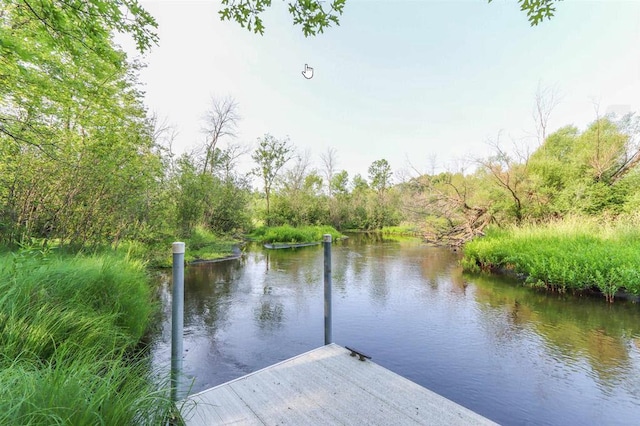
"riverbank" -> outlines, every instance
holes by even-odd
[[[110,254],[87,256],[63,256],[50,253],[16,252],[0,255],[0,396],[0,424],[161,424],[171,410],[167,383],[158,382],[139,346],[140,342],[150,323],[154,309],[150,284],[143,263],[125,256]]]
[[[257,228],[248,237],[252,240],[264,244],[307,244],[323,241],[323,234],[330,234],[334,241],[344,236],[334,228],[330,226],[315,226],[293,227],[285,224],[284,226],[270,227],[265,226]]]
[[[504,229],[489,228],[485,236],[465,244],[462,264],[465,271],[470,272],[508,273],[518,276],[528,285],[563,292],[584,292],[599,291],[612,303],[617,293],[625,292],[636,296],[640,294],[640,231],[635,223],[606,223],[583,219],[570,219],[565,221],[533,226],[512,227]]]
[[[159,242],[157,241],[151,244],[134,241],[129,241],[122,243],[115,249],[118,253],[122,253],[145,262],[149,268],[172,268],[172,259],[171,244],[176,241],[185,242],[185,264],[231,259],[239,257],[244,243],[238,238],[225,237],[217,235],[202,227],[195,227],[188,236],[167,238]]]

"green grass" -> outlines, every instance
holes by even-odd
[[[516,227],[505,229],[489,228],[485,237],[474,240],[465,245],[462,263],[465,270],[472,272],[506,270],[523,276],[529,285],[548,288],[561,291],[575,291],[598,290],[604,294],[607,300],[612,301],[617,291],[624,290],[636,295],[640,294],[640,230],[635,223],[629,222],[606,223],[582,218],[571,218],[562,222],[533,226]]]
[[[213,260],[227,257],[234,254],[239,243],[238,241],[219,237],[203,227],[196,227],[187,238],[177,238],[152,245],[152,246],[133,241],[122,242],[117,249],[118,253],[123,253],[132,258],[140,259],[144,259],[149,267],[158,268],[171,268],[173,263],[171,246],[173,242],[178,241],[185,242],[185,262],[189,263],[200,260]]]
[[[386,235],[414,236],[419,235],[419,230],[416,226],[406,225],[402,225],[398,226],[386,226],[382,228],[381,232]]]
[[[225,239],[222,239],[204,228],[199,227],[194,230],[189,238],[185,240],[186,245],[185,250],[185,261],[188,263],[199,260],[212,260],[226,257],[234,254],[234,248],[238,245],[237,241]]]
[[[322,241],[324,234],[331,234],[333,240],[343,237],[337,230],[330,226],[308,226],[295,228],[287,225],[275,227],[258,227],[249,237],[254,240],[261,243],[309,243]]]
[[[143,264],[120,256],[106,255],[84,257],[18,253],[0,255],[0,424],[43,424],[93,425],[98,424],[160,424],[171,407],[166,389],[152,378],[147,360],[137,354],[137,347],[149,324],[153,310],[151,291]]]

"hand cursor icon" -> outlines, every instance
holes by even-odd
[[[302,73],[302,74],[306,79],[310,79],[312,78],[314,73],[313,68],[309,67],[308,64],[305,64],[305,69]]]

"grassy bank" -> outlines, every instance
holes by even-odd
[[[272,227],[263,226],[256,229],[253,233],[249,235],[251,239],[261,243],[308,243],[322,241],[324,234],[331,234],[334,241],[343,235],[331,226],[308,226],[295,228],[287,225],[284,226]]]
[[[420,235],[419,229],[415,226],[407,225],[401,225],[399,226],[386,226],[381,229],[382,234],[387,235],[400,236],[419,237]]]
[[[167,239],[162,242],[157,242],[151,245],[138,242],[127,242],[121,243],[117,249],[118,253],[123,253],[137,259],[143,259],[150,268],[170,268],[172,265],[172,259],[171,244],[176,241],[181,241],[185,242],[185,262],[189,263],[202,260],[212,260],[224,258],[235,254],[240,241],[221,237],[202,227],[195,227],[187,237],[176,237],[172,239]]]
[[[151,291],[143,265],[139,262],[112,255],[78,257],[13,253],[0,255],[0,424],[76,424],[160,424],[170,406],[166,393],[151,380],[148,361],[136,355],[136,347],[148,326],[152,312]]]
[[[607,224],[593,220],[579,219],[571,219],[562,222],[538,226],[515,227],[507,229],[488,229],[486,236],[467,243],[464,249],[463,267],[467,271],[509,271],[521,275],[529,285],[563,291],[580,291],[597,290],[604,294],[608,301],[612,301],[616,293],[623,290],[636,295],[640,294],[640,230],[635,223],[615,223]]]

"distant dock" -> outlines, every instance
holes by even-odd
[[[361,361],[348,350],[335,344],[329,344],[229,382],[190,396],[179,404],[186,426],[213,425],[445,425],[495,425],[492,421],[370,361]]]

